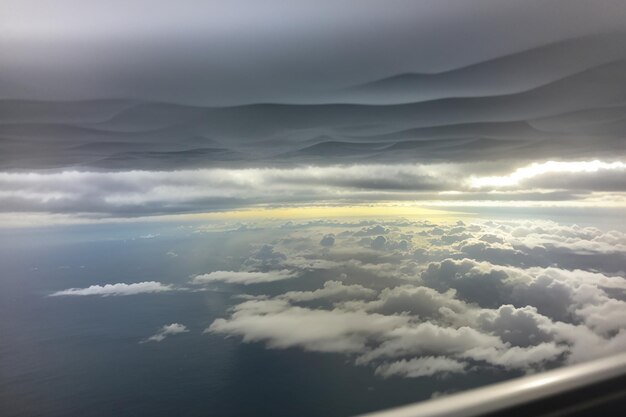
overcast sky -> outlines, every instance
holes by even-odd
[[[140,0],[108,2],[7,0],[0,5],[0,206],[3,212],[93,213],[129,216],[247,207],[252,204],[306,204],[410,200],[434,202],[511,201],[515,204],[620,205],[624,202],[626,82],[626,9],[620,0],[499,1],[495,0],[290,2],[286,1],[184,1],[173,5]]]

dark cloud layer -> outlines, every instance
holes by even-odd
[[[31,1],[9,1],[0,21],[0,170],[78,167],[110,169],[170,169],[221,166],[415,161],[530,160],[538,158],[623,155],[626,88],[626,11],[620,1],[513,1],[504,3],[490,0],[451,1],[415,2],[338,1],[327,4],[275,2],[270,5],[239,1],[221,4],[190,1],[179,7],[146,5],[144,1],[95,3],[53,2],[37,8]]]
[[[3,55],[13,59],[1,59],[6,87],[4,97],[55,100],[121,97],[192,104],[237,105],[264,102],[314,102],[317,95],[320,103],[326,103],[339,89],[403,74],[433,74],[442,73],[572,39],[599,36],[622,30],[626,13],[618,0],[603,0],[592,3],[582,0],[543,0],[498,2],[493,0],[447,0],[434,3],[408,0],[377,1],[341,0],[328,3],[274,0],[261,4],[248,0],[221,2],[191,0],[175,6],[142,0],[104,2],[12,0],[5,2],[1,19]],[[558,76],[606,61],[611,46],[600,48],[586,44],[587,57],[577,58],[533,59],[538,66],[550,68],[556,62],[568,62],[569,69],[558,71]],[[540,76],[550,78],[550,71],[542,70]],[[18,83],[28,76],[31,82]]]

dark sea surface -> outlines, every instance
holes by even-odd
[[[268,349],[261,343],[244,343],[238,338],[202,332],[217,318],[225,316],[228,308],[238,301],[232,298],[237,292],[272,293],[295,289],[317,288],[328,276],[307,276],[290,282],[242,287],[225,285],[208,291],[183,291],[127,296],[48,297],[53,291],[104,283],[154,281],[178,284],[186,283],[191,275],[217,269],[236,268],[247,255],[250,245],[270,239],[270,232],[258,231],[192,234],[169,226],[147,226],[93,228],[86,226],[38,231],[3,231],[0,240],[0,416],[39,416],[345,416],[426,399],[435,393],[455,391],[507,378],[513,374],[495,370],[440,378],[380,378],[368,366],[356,366],[344,355],[306,352],[296,349]],[[169,337],[159,343],[140,343],[164,325],[175,322],[185,324],[190,332]],[[161,234],[153,238],[137,238],[148,231]],[[173,259],[164,253],[173,249],[180,255]]]

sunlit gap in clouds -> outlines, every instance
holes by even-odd
[[[194,218],[243,219],[277,220],[292,219],[317,219],[340,218],[365,218],[372,217],[381,218],[388,217],[392,218],[403,217],[414,219],[420,218],[441,219],[453,217],[465,216],[469,214],[450,211],[431,209],[405,203],[385,204],[356,205],[348,206],[312,206],[253,208],[225,212],[192,214],[185,217]]]
[[[596,173],[600,171],[619,171],[622,175],[626,169],[626,164],[620,161],[608,162],[596,160],[590,161],[576,161],[572,162],[564,161],[549,161],[541,163],[534,163],[515,170],[511,174],[500,176],[470,177],[470,187],[475,188],[492,187],[496,188],[503,187],[512,187],[518,185],[525,180],[531,179],[538,176],[560,174],[587,174]]]

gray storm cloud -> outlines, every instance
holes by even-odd
[[[29,81],[25,83],[5,84],[4,97],[58,100],[121,97],[193,104],[228,105],[286,101],[311,102],[317,94],[336,94],[337,89],[401,74],[431,74],[442,73],[564,41],[623,31],[626,12],[618,0],[605,0],[595,2],[563,0],[539,1],[450,0],[435,2],[402,0],[384,1],[341,0],[332,2],[244,1],[187,1],[177,5],[159,4],[145,0],[99,2],[10,0],[4,3],[1,21],[3,53],[3,81]],[[586,45],[587,56],[574,62],[567,56],[560,58],[581,70],[593,63],[598,64],[610,58],[606,53],[617,45],[592,50]],[[547,64],[535,59],[535,64],[550,66],[558,59]]]
[[[497,159],[514,163],[548,157],[573,158],[623,155],[626,84],[626,9],[620,1],[537,1],[451,0],[435,2],[416,1],[252,2],[186,2],[174,6],[138,0],[103,2],[9,0],[3,3],[0,18],[0,169],[5,171],[74,168],[164,170],[219,166],[248,166],[411,161],[485,161]]]

